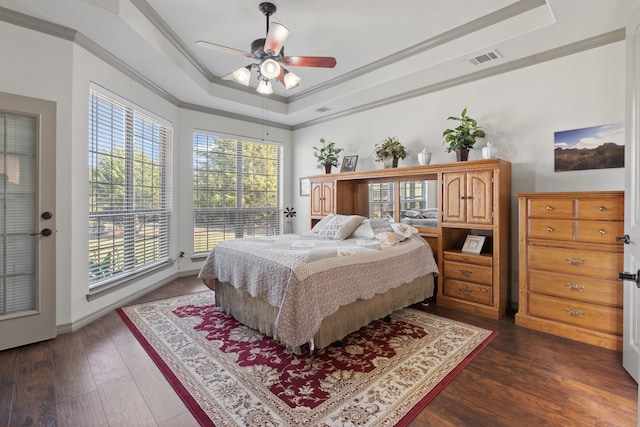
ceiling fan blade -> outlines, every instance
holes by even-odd
[[[249,57],[253,57],[250,53],[235,49],[209,42],[200,40],[195,42],[199,46],[204,47],[221,52],[242,56]]]
[[[286,65],[293,66],[313,67],[328,68],[333,68],[337,64],[335,57],[327,57],[305,56],[286,56],[282,58],[282,62]]]
[[[272,22],[270,25],[269,29],[264,46],[264,50],[267,54],[277,56],[280,52],[290,32],[286,27],[278,23]]]

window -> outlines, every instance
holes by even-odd
[[[207,134],[203,132],[195,132],[193,139],[193,206],[194,254],[206,254],[219,242],[232,239],[280,234],[281,226],[281,168],[282,148],[280,144],[253,141],[238,137]]]
[[[394,212],[394,186],[393,182],[383,182],[379,183],[369,183],[369,217],[372,219],[378,219],[393,218]]]
[[[92,87],[90,95],[89,116],[89,288],[94,289],[103,285],[161,265],[169,261],[171,185],[169,158],[172,134],[171,126],[134,105],[102,89],[98,91]]]

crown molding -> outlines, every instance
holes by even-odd
[[[447,89],[513,71],[574,54],[625,40],[625,28],[616,30],[553,49],[472,73],[450,79],[417,89],[399,94],[322,117],[295,125],[292,129],[297,130],[376,108]]]

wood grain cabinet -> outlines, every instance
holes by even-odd
[[[623,269],[623,243],[616,241],[616,237],[624,235],[624,192],[569,192],[565,193],[517,193],[519,204],[519,307],[515,324],[618,351],[622,349],[622,318],[623,290],[622,284],[617,278],[617,273]]]
[[[310,182],[310,189],[311,203],[310,212],[312,217],[323,217],[334,212],[334,200],[333,193],[334,185],[333,181],[323,181],[317,182]]]
[[[453,172],[443,174],[443,223],[450,223],[481,224],[492,224],[492,217],[493,209],[492,200],[493,190],[492,179],[493,175],[492,170],[476,170],[472,171]]]

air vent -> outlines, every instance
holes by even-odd
[[[319,108],[315,110],[315,111],[319,113],[323,113],[328,111],[332,109],[331,108],[323,106]]]
[[[477,65],[490,61],[498,59],[502,57],[498,51],[494,50],[488,52],[470,59],[469,60],[473,65]]]

